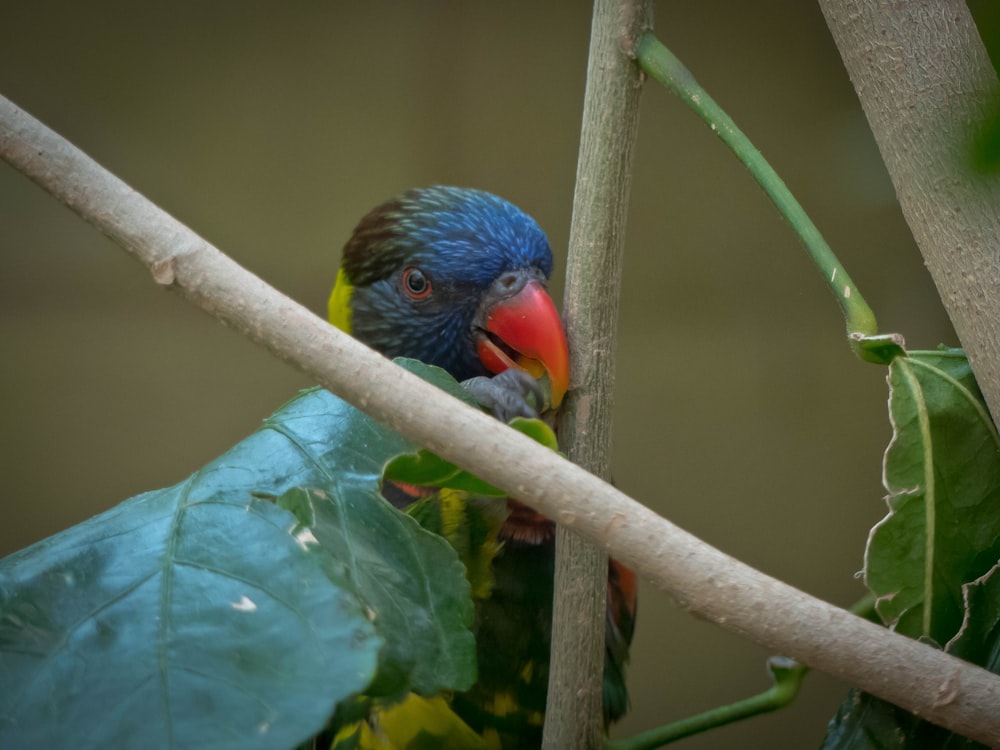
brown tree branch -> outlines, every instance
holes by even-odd
[[[820,4],[855,88],[893,182],[902,209],[976,375],[995,422],[1000,423],[1000,180],[975,174],[970,168],[969,145],[972,129],[984,121],[988,106],[998,93],[998,80],[964,0],[820,0]]]
[[[697,615],[779,653],[837,677],[945,727],[995,747],[1000,745],[1000,676],[864,620],[761,573],[695,538],[586,471],[483,413],[462,404],[339,331],[248,272],[43,125],[0,96],[0,156],[146,264],[158,285],[176,290],[204,310],[312,376],[330,390],[415,441],[476,474],[603,547]]]
[[[610,466],[617,321],[633,149],[637,127],[641,74],[630,55],[640,37],[652,25],[652,9],[649,0],[597,0],[594,7],[569,251],[564,306],[571,356],[571,388],[560,419],[560,445],[571,461],[603,479],[610,478]],[[543,742],[544,749],[597,750],[603,742],[602,699],[608,554],[564,525],[557,526],[555,583],[549,687]]]

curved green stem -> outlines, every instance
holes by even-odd
[[[773,680],[772,686],[766,690],[743,700],[722,706],[622,739],[605,741],[604,750],[652,750],[684,738],[728,724],[782,708],[790,704],[798,694],[803,679],[809,671],[808,667],[786,657],[775,656],[768,659],[767,665]],[[874,610],[875,596],[869,592],[849,608],[850,612],[865,619],[878,620]]]
[[[763,713],[779,709],[789,704],[797,695],[803,679],[809,668],[785,657],[773,657],[767,661],[775,683],[768,689],[758,694],[734,703],[718,707],[684,719],[620,740],[610,740],[605,743],[605,750],[650,750],[686,737]]]
[[[841,264],[814,224],[774,170],[733,121],[696,81],[688,69],[652,34],[645,33],[636,48],[636,60],[640,68],[689,105],[730,148],[749,170],[797,233],[834,294],[843,312],[851,346],[862,360],[885,362],[878,350],[872,352],[864,341],[878,333],[874,314]]]

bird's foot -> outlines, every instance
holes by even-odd
[[[544,408],[544,393],[537,380],[527,372],[512,368],[491,377],[476,377],[465,380],[461,384],[483,408],[490,410],[497,418],[506,423],[517,417],[538,418],[540,410]]]

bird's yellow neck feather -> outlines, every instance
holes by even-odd
[[[338,272],[335,284],[328,302],[328,318],[330,323],[351,335],[351,314],[350,299],[354,289],[342,268]]]

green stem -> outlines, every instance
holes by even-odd
[[[786,657],[775,656],[770,658],[767,665],[774,682],[770,688],[751,697],[646,731],[628,738],[605,741],[604,750],[652,750],[678,740],[728,724],[782,708],[790,704],[797,696],[803,679],[809,671],[808,667]],[[863,618],[878,621],[874,611],[875,595],[868,593],[848,609],[851,613]]]
[[[800,237],[810,255],[836,297],[844,315],[851,346],[862,359],[870,360],[874,357],[862,343],[861,339],[876,335],[877,326],[874,314],[843,267],[804,210],[775,171],[732,120],[695,80],[685,66],[653,34],[645,33],[636,48],[636,60],[640,68],[689,105],[730,148],[748,169]]]
[[[768,689],[758,694],[734,703],[712,709],[690,717],[620,740],[610,740],[605,743],[605,750],[650,750],[686,737],[760,714],[776,710],[789,704],[797,695],[803,678],[809,668],[785,657],[772,657],[767,664],[774,677],[774,684]]]

